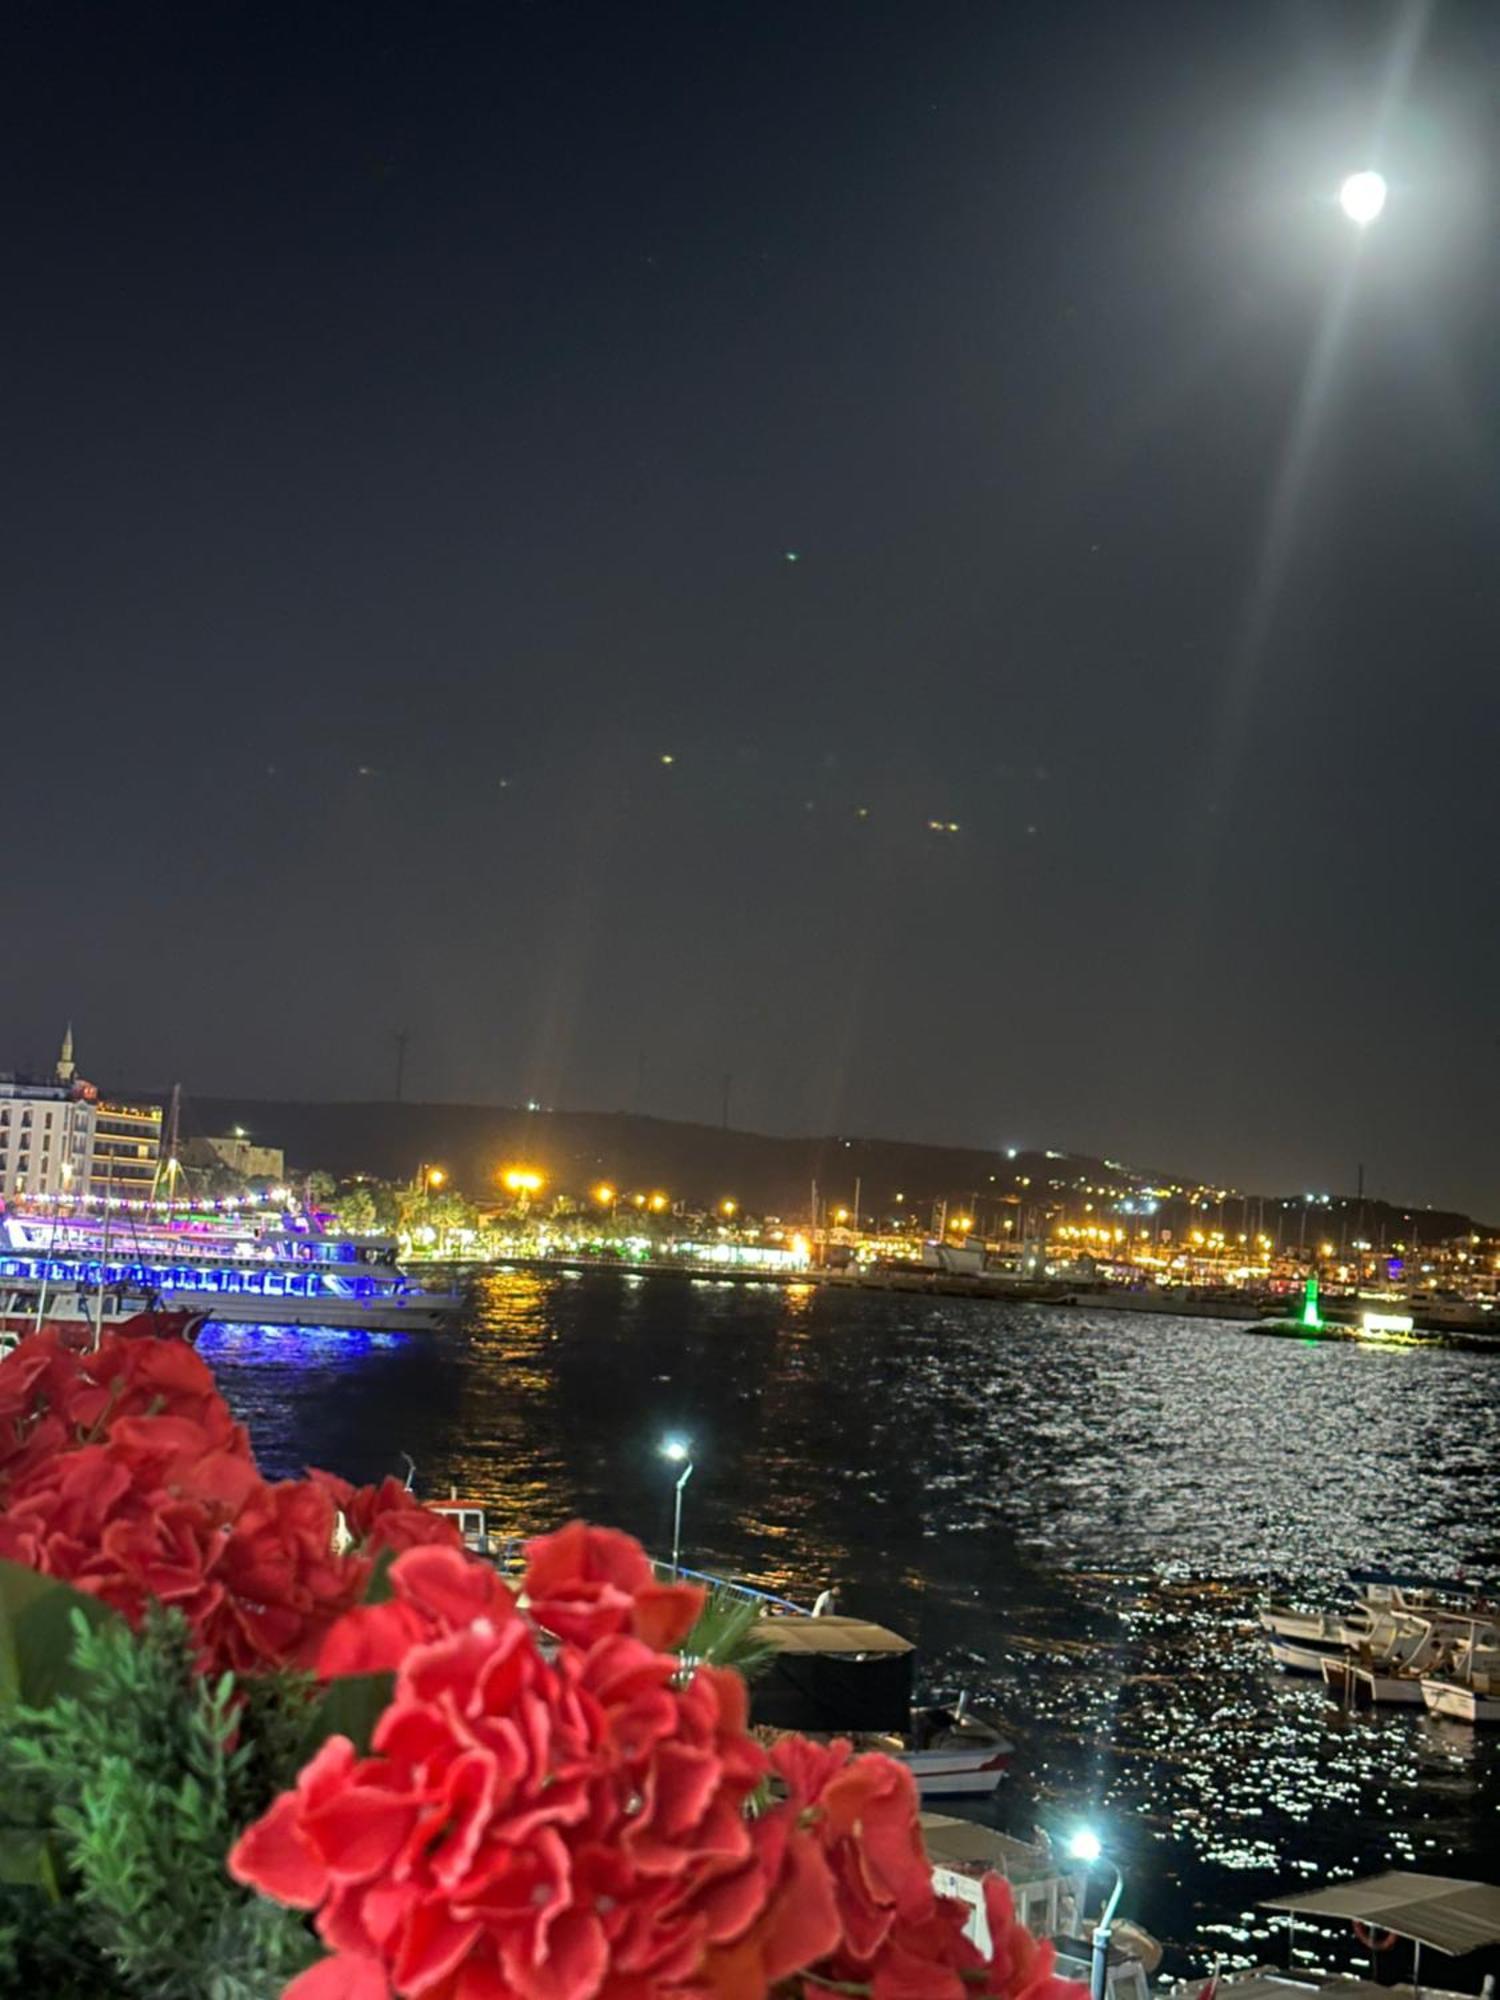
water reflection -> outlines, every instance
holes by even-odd
[[[488,1278],[461,1333],[379,1339],[236,1327],[210,1332],[203,1347],[275,1470],[317,1461],[364,1480],[414,1455],[426,1488],[479,1498],[501,1531],[520,1535],[580,1511],[668,1545],[672,1491],[656,1447],[673,1430],[692,1437],[697,1468],[684,1519],[687,1557],[805,1600],[832,1583],[846,1604],[917,1638],[936,1692],[969,1688],[1002,1708],[1022,1744],[1021,1770],[999,1808],[1018,1827],[1101,1813],[1128,1869],[1133,1911],[1168,1940],[1214,1939],[1233,1963],[1263,1958],[1273,1930],[1254,1900],[1300,1874],[1392,1863],[1483,1876],[1499,1785],[1495,1739],[1412,1712],[1343,1718],[1315,1684],[1280,1679],[1265,1666],[1252,1615],[1268,1580],[1329,1592],[1350,1564],[1495,1570],[1494,1467],[1500,1460],[1500,1365],[1480,1357],[1267,1341],[1209,1323],[682,1281],[589,1274],[567,1284],[519,1269]],[[1299,1929],[1299,1948],[1316,1958],[1325,1945]]]

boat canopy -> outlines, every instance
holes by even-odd
[[[757,1619],[753,1636],[770,1649],[770,1657],[751,1682],[752,1721],[780,1728],[825,1733],[902,1731],[910,1726],[914,1656],[910,1642],[879,1626],[841,1615],[787,1616]]]
[[[1485,1883],[1392,1870],[1376,1876],[1334,1884],[1325,1888],[1262,1901],[1262,1907],[1298,1915],[1339,1917],[1361,1922],[1455,1956],[1500,1942],[1500,1887]]]

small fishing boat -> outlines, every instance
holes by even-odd
[[[964,1697],[954,1707],[914,1705],[912,1692],[914,1652],[911,1642],[880,1626],[834,1612],[820,1614],[787,1610],[758,1621],[755,1635],[765,1641],[770,1657],[751,1682],[751,1720],[768,1728],[826,1737],[847,1736],[859,1750],[879,1750],[908,1766],[922,1799],[991,1795],[1003,1781],[1016,1747],[996,1724],[971,1712]]]
[[[1420,1682],[1421,1698],[1431,1713],[1471,1724],[1500,1724],[1500,1676],[1492,1674],[1476,1674],[1472,1679],[1464,1680],[1424,1676]]]
[[[1273,1662],[1285,1672],[1315,1677],[1322,1675],[1325,1662],[1332,1658],[1343,1659],[1346,1649],[1342,1646],[1306,1644],[1273,1637],[1268,1643],[1268,1651]]]

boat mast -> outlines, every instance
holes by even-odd
[[[164,1166],[167,1174],[169,1208],[175,1192],[179,1171],[179,1142],[181,1086],[179,1081],[172,1086],[164,1146],[160,1147],[152,1186],[151,1201],[155,1205],[158,1197]]]
[[[114,1180],[114,1160],[112,1155],[106,1183],[103,1232],[100,1255],[99,1275],[96,1287],[93,1346],[96,1351],[102,1342],[103,1299],[105,1284],[105,1271],[110,1244],[112,1213],[112,1199]]]

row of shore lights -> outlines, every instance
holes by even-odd
[[[541,1192],[545,1185],[545,1176],[537,1169],[525,1166],[510,1166],[499,1170],[497,1177],[503,1187],[516,1197],[527,1200]],[[671,1206],[670,1196],[658,1189],[649,1193],[637,1193],[628,1198],[635,1207],[656,1214],[665,1213]],[[590,1190],[591,1197],[601,1208],[612,1210],[621,1198],[619,1190],[609,1182],[600,1182]],[[447,1183],[447,1172],[440,1167],[434,1166],[424,1169],[423,1182],[429,1192],[435,1192]],[[717,1205],[718,1213],[728,1221],[740,1211],[736,1199],[725,1197]]]

